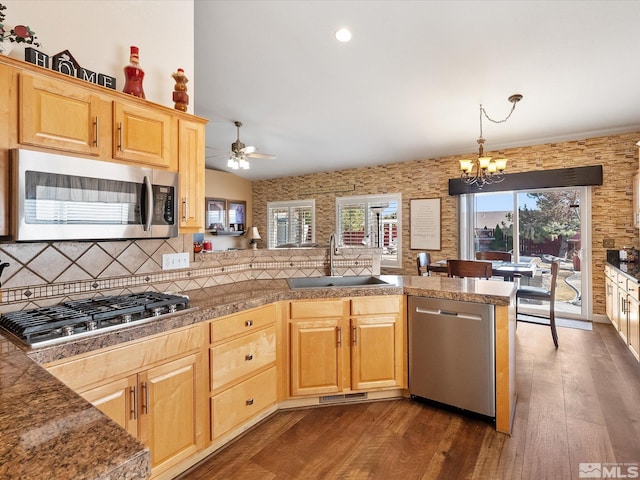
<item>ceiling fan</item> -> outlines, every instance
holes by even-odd
[[[259,153],[257,151],[258,149],[254,146],[247,146],[239,140],[239,131],[242,124],[239,120],[234,122],[237,129],[237,140],[231,144],[231,151],[229,155],[227,166],[235,170],[240,169],[249,169],[250,165],[247,158],[276,159],[275,155]]]

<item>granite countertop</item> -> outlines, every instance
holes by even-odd
[[[144,324],[46,347],[28,349],[22,346],[18,349],[0,334],[0,461],[0,478],[72,478],[76,479],[147,478],[150,474],[149,449],[38,365],[75,355],[126,342],[282,300],[374,295],[415,295],[509,306],[515,293],[515,283],[485,280],[438,277],[379,276],[392,285],[381,287],[318,288],[291,290],[285,280],[255,280],[188,291],[193,310]]]
[[[607,260],[607,264],[615,268],[640,284],[640,262],[621,262],[618,260],[612,259]]]
[[[21,352],[0,344],[0,432],[0,479],[138,479],[147,478],[151,475],[149,451],[144,445]]]

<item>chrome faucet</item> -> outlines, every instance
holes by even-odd
[[[334,263],[334,255],[337,248],[336,245],[336,236],[335,232],[332,232],[330,236],[329,243],[329,249],[330,271],[330,276],[338,276],[336,273]]]

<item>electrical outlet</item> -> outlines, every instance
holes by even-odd
[[[183,253],[163,254],[162,259],[162,270],[168,270],[189,268],[190,264],[189,254],[187,251]]]
[[[607,238],[603,239],[603,248],[615,248],[615,239],[613,238]]]

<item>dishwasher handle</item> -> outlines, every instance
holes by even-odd
[[[465,313],[450,311],[443,310],[439,309],[437,310],[427,309],[416,307],[416,313],[422,314],[426,314],[444,316],[450,316],[459,318],[464,319],[480,321],[482,320],[482,316],[477,314]]]

